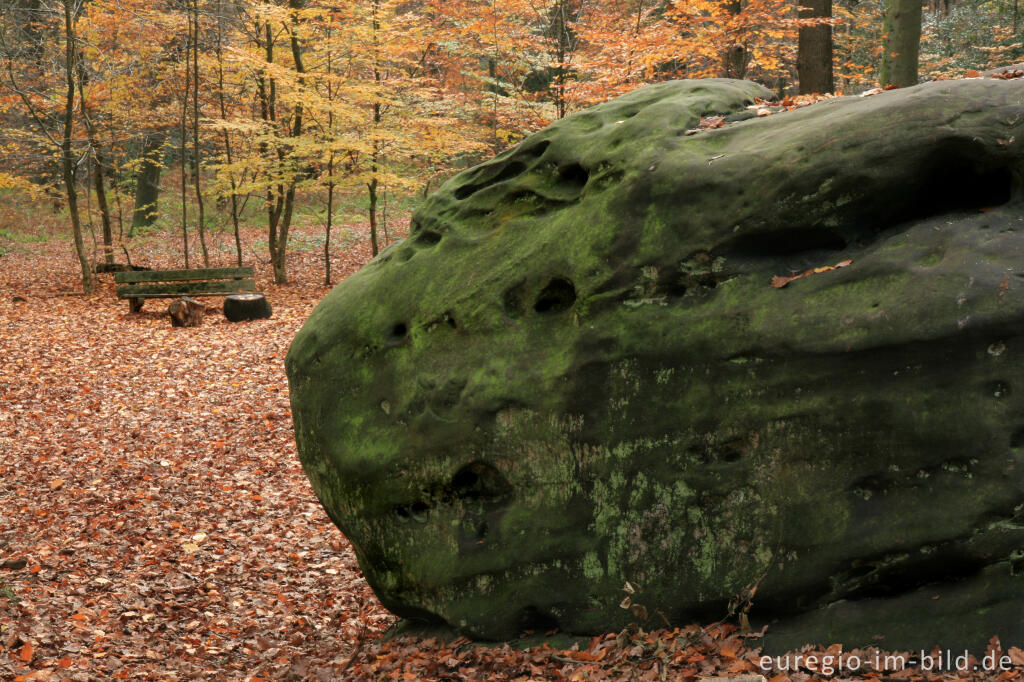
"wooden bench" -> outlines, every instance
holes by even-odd
[[[248,267],[171,270],[127,271],[115,273],[115,282],[120,285],[116,289],[116,294],[119,299],[129,299],[131,313],[140,312],[146,298],[160,298],[208,296],[218,296],[255,291],[254,268]]]

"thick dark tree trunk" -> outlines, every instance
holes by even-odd
[[[164,141],[164,134],[149,134],[145,140],[139,167],[136,176],[136,187],[132,223],[128,235],[133,237],[135,229],[152,225],[158,215],[159,184],[162,167],[161,151]]]
[[[883,29],[883,50],[880,68],[880,82],[883,87],[890,85],[901,87],[908,87],[918,84],[918,65],[922,15],[922,0],[887,0]]]
[[[722,77],[728,78],[743,79],[746,73],[747,57],[745,47],[741,43],[737,41],[727,47],[722,55]],[[731,0],[724,5],[728,12],[733,15],[738,15],[742,10],[742,0]]]
[[[834,91],[832,26],[828,24],[803,27],[799,29],[797,66],[800,94],[821,93],[829,93]],[[823,18],[832,18],[832,0],[801,0],[800,4],[802,8],[799,13],[800,19]]]

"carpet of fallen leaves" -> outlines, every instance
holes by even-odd
[[[257,263],[257,281],[275,307],[273,319],[233,324],[211,310],[200,328],[172,328],[166,315],[167,299],[148,301],[142,314],[129,315],[127,302],[115,299],[112,275],[98,275],[98,294],[88,297],[63,294],[81,289],[69,241],[56,239],[42,243],[16,244],[0,263],[0,679],[172,679],[339,676],[360,639],[377,636],[395,620],[372,597],[346,541],[322,512],[300,468],[294,446],[283,360],[289,341],[325,291],[317,252],[305,251],[291,260],[297,285],[270,286],[267,265]],[[181,267],[173,243],[150,238],[133,255],[134,262],[158,268]],[[351,273],[370,257],[361,243],[339,253],[334,265],[339,277]],[[227,237],[213,255],[213,265],[232,265]],[[213,308],[221,299],[202,299]]]

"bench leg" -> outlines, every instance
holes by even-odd
[[[130,308],[130,313],[137,313],[141,311],[143,306],[144,300],[143,298],[129,298]]]

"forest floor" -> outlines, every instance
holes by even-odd
[[[243,234],[260,288],[274,306],[272,319],[232,324],[219,315],[220,299],[203,299],[210,308],[201,327],[172,329],[166,315],[167,300],[149,301],[141,314],[128,314],[128,303],[115,298],[112,274],[99,275],[97,294],[82,297],[70,241],[44,235],[5,242],[0,268],[0,679],[29,680],[177,679],[276,680],[678,680],[760,673],[758,640],[740,637],[732,624],[604,635],[565,650],[542,642],[550,633],[533,633],[539,647],[479,646],[463,638],[382,637],[397,620],[379,604],[360,572],[350,545],[322,511],[300,466],[295,448],[283,362],[289,343],[318,300],[326,294],[317,232],[299,230],[288,263],[292,284],[273,286],[263,250],[256,248],[264,233],[254,230]],[[155,234],[133,243],[133,262],[156,268],[181,267],[177,234]],[[370,259],[366,235],[353,228],[356,238],[334,254],[335,281],[349,275]],[[211,265],[233,266],[230,235],[221,232],[212,240]],[[870,678],[954,679],[909,669],[898,673],[868,672]],[[803,670],[765,674],[775,682],[823,677],[805,665]],[[1022,679],[1020,666],[1001,679]]]

